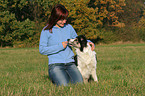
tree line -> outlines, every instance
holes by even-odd
[[[145,41],[145,4],[143,0],[69,0],[71,1],[65,0],[0,0],[0,43],[1,47],[9,46],[16,47],[33,47],[38,46],[39,42],[39,39],[42,28],[47,24],[50,13],[54,5],[59,4],[63,4],[69,11],[69,17],[67,21],[74,27],[78,35],[82,34],[86,35],[86,37],[96,43],[101,42],[105,43],[109,43],[117,41],[135,41],[133,42],[140,41]]]

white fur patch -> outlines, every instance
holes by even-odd
[[[96,73],[96,67],[97,63],[96,56],[96,52],[91,50],[91,46],[87,43],[87,47],[84,48],[82,53],[77,47],[76,49],[78,64],[78,68],[82,75],[85,83],[86,81],[87,83],[88,78],[89,80],[90,75],[92,75],[93,79],[98,82],[97,76]]]

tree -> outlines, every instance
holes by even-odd
[[[139,33],[141,40],[145,41],[145,11],[144,9],[143,15],[138,23],[139,25]]]
[[[14,14],[13,14],[8,11],[3,11],[5,12],[0,12],[0,36],[1,34],[0,39],[1,48],[3,46],[11,45],[11,46],[15,45],[13,44],[17,42],[21,42],[25,43],[23,42],[26,38],[27,39],[33,38],[31,37],[35,34],[34,25],[35,27],[35,23],[31,21],[28,19],[27,19],[23,22],[17,21]]]
[[[11,27],[11,25],[17,23],[16,18],[15,20],[15,15],[14,14],[10,14],[9,11],[3,11],[5,12],[0,12],[0,33],[1,37],[0,35],[0,41],[1,47],[7,45],[11,44],[12,42],[12,40],[13,34],[11,30],[12,30]]]
[[[72,23],[78,34],[85,34],[86,36],[87,37],[91,39],[98,39],[96,38],[101,37],[101,34],[98,29],[106,25],[111,26],[123,27],[124,25],[124,24],[119,22],[117,15],[118,13],[123,12],[122,6],[125,6],[124,0],[120,0],[117,2],[114,0],[73,0],[69,1],[62,1],[61,3],[65,5],[70,12],[70,14],[69,16],[72,22]]]
[[[50,16],[51,9],[57,4],[63,4],[69,11],[69,15],[68,22],[72,24],[78,34],[78,35],[82,34],[86,35],[87,38],[92,39],[102,39],[108,37],[108,35],[104,36],[104,34],[110,34],[115,36],[115,31],[117,35],[118,33],[119,32],[114,30],[122,29],[123,26],[125,31],[124,35],[125,34],[129,34],[130,30],[127,25],[131,26],[136,24],[141,29],[143,29],[139,31],[144,34],[144,27],[140,27],[145,25],[144,24],[144,20],[143,16],[144,5],[142,0],[89,0],[0,0],[0,37],[0,42],[1,46],[5,46],[9,45],[12,46],[19,45],[20,43],[21,47],[23,42],[29,43],[33,45],[38,45],[39,43],[39,39],[42,28],[47,24],[49,16]],[[141,35],[139,36],[143,36],[145,35]]]
[[[126,6],[123,7],[124,12],[118,15],[121,15],[119,16],[121,21],[125,23],[125,24],[130,26],[131,25],[138,22],[143,15],[143,11],[145,8],[145,6],[143,0],[127,0],[125,1],[126,5]]]
[[[62,3],[67,7],[67,8],[69,11],[69,19],[71,19],[71,24],[72,22],[73,26],[76,30],[78,34],[78,35],[83,34],[87,35],[86,36],[86,37],[91,38],[97,37],[98,35],[96,30],[97,28],[98,22],[96,18],[96,14],[97,15],[94,8],[88,8],[87,4],[89,3],[88,0],[74,0],[70,1],[66,1]]]
[[[103,25],[107,24],[109,26],[124,27],[124,24],[120,22],[119,23],[119,18],[118,14],[123,13],[124,11],[122,7],[126,5],[125,2],[125,0],[96,0],[94,3],[95,7],[98,7],[98,14],[97,19],[100,20],[101,23],[102,21]]]

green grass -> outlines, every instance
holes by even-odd
[[[95,50],[97,54],[97,58],[98,62],[97,67],[97,73],[99,81],[99,83],[91,82],[87,84],[69,85],[71,86],[65,87],[61,86],[61,87],[54,86],[51,82],[48,77],[48,60],[47,56],[41,55],[39,53],[38,48],[21,48],[13,49],[15,48],[4,49],[0,49],[0,95],[3,96],[7,96],[11,95],[15,96],[22,95],[28,96],[26,95],[36,96],[34,95],[45,96],[43,95],[50,96],[107,96],[123,96],[127,95],[132,96],[145,96],[145,91],[144,93],[145,87],[145,44],[125,44],[123,45],[96,45],[96,49]]]

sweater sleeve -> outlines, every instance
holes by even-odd
[[[78,36],[74,28],[70,25],[68,26],[70,26],[71,34],[71,38],[69,39],[72,39],[73,37],[73,39],[77,37]]]
[[[40,54],[47,55],[55,54],[56,53],[64,49],[62,43],[59,43],[55,45],[48,46],[49,35],[47,33],[47,31],[46,33],[43,29],[40,36],[39,46],[39,50]]]

